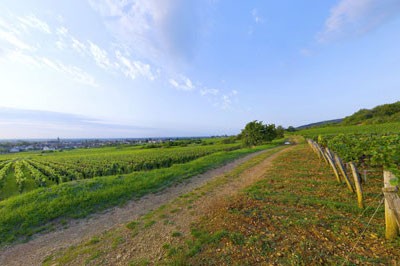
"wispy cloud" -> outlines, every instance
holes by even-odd
[[[10,45],[14,48],[16,48],[22,50],[34,50],[34,47],[27,43],[22,40],[15,34],[11,32],[0,29],[0,42],[1,40],[9,44]]]
[[[173,64],[176,60],[190,61],[195,54],[195,50],[199,41],[199,36],[203,34],[205,25],[202,19],[207,13],[209,1],[157,0],[137,0],[115,1],[102,0],[98,1],[92,0],[88,0],[91,5],[103,18],[106,25],[112,34],[121,42],[125,43],[134,54],[151,61],[156,64]]]
[[[233,102],[238,100],[237,99],[238,91],[236,90],[231,90],[230,92],[221,96],[221,100],[218,105],[219,105],[220,108],[224,110],[231,109],[232,107]]]
[[[13,62],[18,62],[24,65],[32,67],[41,67],[42,65],[42,63],[32,56],[26,54],[18,50],[13,50],[15,51],[11,51],[3,52],[2,58],[1,56],[0,59],[5,60],[3,59],[9,60]]]
[[[200,90],[200,95],[203,96],[209,95],[213,95],[215,96],[219,94],[219,90],[217,89],[212,89],[204,88]]]
[[[383,24],[400,15],[400,1],[396,0],[342,0],[330,10],[330,16],[326,19],[324,30],[317,35],[318,41],[325,42],[345,37],[362,35],[383,25]]]
[[[112,65],[108,56],[107,52],[95,44],[93,42],[89,41],[89,47],[91,54],[97,65],[104,69],[108,69],[113,66]],[[79,41],[75,43],[72,43],[72,45],[77,45],[77,48],[81,50],[82,46],[78,46],[82,43],[78,43]]]
[[[189,78],[183,75],[180,75],[176,78],[170,78],[169,81],[170,85],[179,90],[187,91],[191,91],[195,89],[195,87],[192,82]]]
[[[85,44],[77,39],[71,36],[71,47],[77,52],[82,55],[86,52],[87,48]]]
[[[233,104],[238,101],[238,99],[237,95],[239,94],[237,90],[223,91],[219,89],[215,89],[201,88],[199,92],[201,96],[208,98],[209,100],[215,107],[223,110],[227,110],[232,109]]]
[[[22,17],[11,14],[10,21],[0,20],[0,43],[3,42],[7,44],[6,49],[2,52],[8,54],[7,58],[11,60],[15,60],[19,62],[28,62],[36,66],[45,67],[66,75],[72,79],[82,84],[97,87],[98,85],[93,76],[86,72],[80,67],[78,58],[74,59],[76,66],[62,61],[59,56],[49,55],[44,51],[37,52],[38,48],[29,44],[25,41],[33,33],[29,30],[38,30],[49,35],[59,50],[65,51],[69,50],[75,52],[81,57],[90,57],[96,65],[106,71],[120,71],[121,74],[133,80],[140,76],[144,77],[150,80],[154,80],[156,76],[152,71],[152,66],[141,61],[132,59],[129,55],[124,55],[119,51],[114,50],[111,46],[111,53],[91,40],[83,41],[71,33],[69,29],[62,25],[54,26],[54,33],[46,22],[33,15]],[[46,45],[37,41],[38,45]],[[14,21],[15,23],[9,22]]]
[[[253,18],[253,21],[257,24],[264,23],[264,19],[259,13],[258,9],[257,8],[253,8],[255,9],[252,9],[251,14]]]
[[[46,68],[56,72],[65,76],[73,80],[78,83],[94,87],[99,87],[94,77],[77,66],[65,64],[61,62],[45,57],[33,55],[26,54],[20,51],[16,50],[17,51],[9,51],[4,54],[3,59],[9,60],[13,62],[18,62],[24,65],[32,67],[41,68]]]
[[[151,69],[151,65],[143,63],[139,61],[135,61],[131,60],[123,55],[122,54],[118,49],[115,53],[119,63],[121,65],[121,69],[125,76],[129,77],[133,80],[137,78],[138,76],[142,76],[148,78],[149,80],[153,80],[156,78]]]
[[[80,83],[94,87],[98,87],[98,85],[95,80],[93,76],[89,74],[80,68],[76,66],[71,65],[67,65],[60,62],[54,61],[45,57],[40,57],[36,60],[38,60],[44,65],[60,73],[68,75],[70,78],[79,83]]]
[[[34,15],[28,15],[30,16],[20,17],[16,18],[20,21],[22,26],[31,28],[36,29],[48,34],[51,34],[51,31],[49,25],[45,22],[41,20]]]

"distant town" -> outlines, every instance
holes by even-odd
[[[112,146],[125,145],[130,145],[153,144],[161,143],[170,141],[174,141],[186,139],[191,139],[208,138],[210,137],[174,137],[172,138],[163,137],[159,138],[141,138],[107,139],[60,139],[60,138],[49,140],[0,140],[0,154],[9,153],[15,153],[29,151],[37,151],[50,152],[55,151],[76,149],[83,148],[91,148]]]

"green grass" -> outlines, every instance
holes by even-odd
[[[184,164],[176,164],[168,168],[159,169],[122,175],[102,177],[65,183],[47,188],[40,188],[30,192],[4,200],[0,202],[0,245],[22,240],[26,240],[35,233],[52,228],[52,223],[56,223],[57,219],[81,218],[110,207],[122,204],[133,198],[138,198],[148,193],[158,191],[176,182],[196,175],[250,153],[260,150],[276,146],[275,143],[251,149],[242,149],[231,151],[218,152]]]
[[[368,125],[356,125],[344,126],[340,125],[332,126],[333,125],[327,126],[318,127],[297,131],[291,134],[306,136],[305,137],[309,138],[314,136],[323,135],[336,135],[341,133],[346,134],[377,134],[400,133],[400,122],[393,123],[378,124]]]

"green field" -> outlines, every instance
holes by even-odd
[[[32,153],[2,156],[3,164],[2,195],[9,198],[0,201],[0,245],[29,238],[32,234],[52,228],[51,221],[72,218],[80,218],[101,210],[124,203],[128,200],[140,197],[145,194],[159,190],[173,183],[193,176],[247,154],[257,151],[277,146],[279,142],[253,148],[240,148],[240,143],[225,144],[221,143],[195,144],[184,147],[142,149],[127,147],[84,150],[44,154]],[[23,181],[22,193],[19,179],[22,175]],[[35,171],[42,179],[35,178]]]
[[[170,147],[165,145],[158,148],[150,148],[143,146],[112,147],[91,149],[83,149],[68,151],[47,153],[35,152],[12,154],[4,155],[0,156],[0,200],[5,199],[11,196],[20,194],[34,190],[40,187],[47,187],[71,181],[91,178],[99,176],[105,176],[121,174],[127,174],[138,171],[144,171],[162,168],[166,168],[178,163],[185,163],[193,160],[216,152],[234,150],[240,148],[240,144],[226,144],[200,141],[199,143],[194,142],[183,146],[176,146]]]

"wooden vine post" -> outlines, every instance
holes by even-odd
[[[390,180],[395,176],[389,171],[384,171],[384,186],[383,190],[385,198],[385,222],[386,228],[385,233],[386,239],[393,239],[397,237],[399,233],[399,214],[397,210],[399,210],[399,198],[397,194],[398,188],[390,184]]]
[[[324,152],[322,148],[322,147],[317,144],[316,145],[316,146],[320,153],[322,158],[323,158],[327,165],[328,164],[329,164],[327,157]]]
[[[360,177],[357,171],[357,169],[353,162],[350,162],[349,164],[351,168],[353,176],[356,189],[357,198],[358,202],[358,207],[362,209],[364,208],[363,197],[362,189],[360,179]]]
[[[337,166],[339,169],[345,181],[347,186],[350,191],[350,192],[355,193],[354,188],[347,174],[342,161],[339,156],[335,154],[335,159]]]
[[[338,171],[335,165],[334,159],[333,159],[329,150],[330,149],[326,149],[325,155],[330,165],[333,170],[335,175],[338,182],[339,183],[341,183],[341,179]]]

